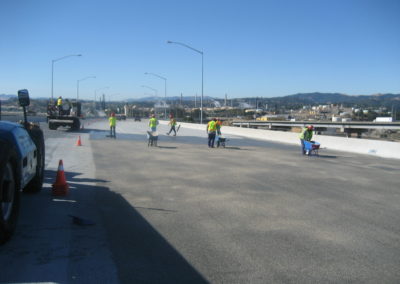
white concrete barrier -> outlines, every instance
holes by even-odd
[[[339,137],[318,135],[314,135],[313,140],[320,142],[322,148],[340,151],[348,152],[371,155],[388,158],[400,159],[400,143],[387,141],[366,139],[352,138]],[[245,137],[290,144],[300,145],[299,137],[299,133],[288,132],[256,129],[224,126],[222,128],[222,133],[228,135],[236,135]],[[182,128],[205,130],[206,125],[186,123],[180,123]],[[167,124],[169,121],[160,121],[161,124]]]

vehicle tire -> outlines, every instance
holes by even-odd
[[[74,119],[74,122],[71,128],[73,130],[80,130],[80,123],[79,119]]]
[[[28,131],[37,148],[37,154],[36,156],[37,160],[36,173],[35,177],[31,180],[23,190],[24,192],[29,193],[34,193],[38,192],[42,189],[44,176],[45,160],[45,149],[44,138],[43,133],[41,129],[36,127],[29,130]]]
[[[52,130],[56,130],[57,128],[57,127],[54,123],[50,122],[48,124],[49,129]]]
[[[0,140],[0,211],[0,244],[5,243],[11,236],[15,229],[17,221],[19,209],[19,181],[17,171],[17,156],[15,151],[12,146]]]

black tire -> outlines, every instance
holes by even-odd
[[[38,192],[42,189],[44,176],[45,160],[45,149],[44,138],[42,130],[38,128],[34,128],[30,130],[28,130],[28,131],[37,148],[37,154],[36,156],[37,160],[36,173],[35,177],[31,180],[23,190],[24,192],[29,193],[34,193]]]
[[[48,124],[49,129],[52,130],[56,130],[57,128],[57,127],[54,123],[50,122]]]
[[[5,243],[10,238],[14,231],[17,223],[19,208],[19,180],[17,172],[17,156],[15,151],[12,146],[0,140],[0,211],[0,244]]]
[[[80,130],[80,120],[77,118],[75,118],[73,124],[71,128],[73,130]]]

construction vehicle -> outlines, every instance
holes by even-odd
[[[6,242],[12,235],[16,226],[18,216],[20,200],[20,190],[31,193],[39,192],[42,188],[44,175],[45,159],[45,146],[43,132],[37,124],[29,123],[27,120],[26,106],[30,104],[29,94],[27,90],[20,90],[18,93],[19,104],[23,107],[24,115],[24,121],[20,123],[15,123],[4,121],[0,121],[0,244]]]
[[[81,125],[80,118],[82,117],[81,106],[80,102],[65,100],[62,106],[60,107],[55,106],[54,103],[51,102],[48,104],[47,115],[48,126],[50,130],[56,130],[59,126],[68,127],[72,130],[79,130]]]

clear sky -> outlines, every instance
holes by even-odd
[[[143,73],[152,72],[167,78],[167,96],[201,94],[201,55],[187,48],[174,44],[166,44],[167,40],[185,43],[204,52],[204,95],[223,98],[226,92],[229,98],[256,96],[268,97],[289,95],[300,92],[338,92],[351,95],[382,93],[400,93],[400,0],[199,0],[125,0],[0,0],[0,94],[16,94],[17,89],[28,88],[32,97],[51,97],[51,70],[52,60],[71,54],[82,54],[82,57],[70,57],[54,63],[54,96],[76,97],[77,80],[90,76],[97,76],[80,82],[80,98],[94,99],[95,90],[106,86],[111,88],[97,92],[104,93],[114,99],[138,98],[153,93],[140,85],[146,85],[158,90],[158,96],[164,96],[164,80]]]

